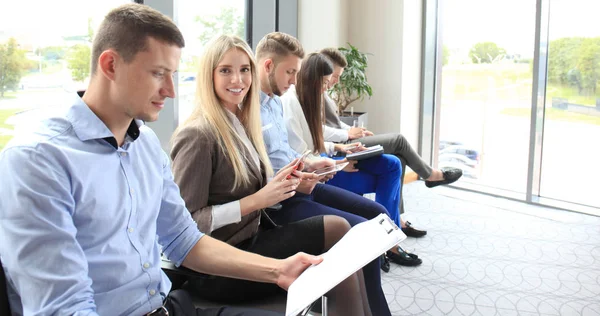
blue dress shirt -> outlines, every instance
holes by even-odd
[[[288,135],[284,120],[282,103],[279,97],[275,95],[271,98],[265,93],[261,91],[260,95],[261,109],[262,132],[268,155],[275,172],[279,170],[296,158],[302,156],[291,148],[288,142]]]
[[[30,132],[17,135],[0,155],[0,176],[2,183],[0,194],[0,255],[7,277],[11,308],[16,314],[31,315],[140,315],[162,306],[163,294],[169,293],[171,283],[160,268],[161,252],[179,266],[202,235],[186,209],[172,175],[168,157],[163,151],[155,134],[139,120],[132,121],[124,145],[117,147],[112,133],[78,96],[64,113],[42,121],[41,125]]]

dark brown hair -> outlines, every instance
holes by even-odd
[[[344,68],[348,65],[347,61],[345,57],[338,49],[333,47],[328,47],[330,48],[325,48],[320,51],[321,54],[323,54],[330,59],[332,63],[336,66]]]
[[[304,115],[307,121],[313,142],[315,151],[320,153],[325,151],[324,140],[322,125],[324,121],[323,96],[321,90],[323,86],[323,77],[333,73],[333,66],[327,57],[319,53],[311,53],[303,60],[301,68],[297,75],[296,94],[303,110]]]
[[[291,54],[296,56],[301,59],[304,58],[305,54],[302,46],[298,39],[288,34],[279,32],[273,32],[264,36],[257,45],[256,50],[256,60],[260,60],[265,57],[273,59],[276,65],[279,60],[286,57]]]
[[[156,10],[148,6],[134,3],[130,3],[118,7],[112,10],[106,15],[95,36],[92,47],[92,56],[91,71],[94,76],[97,66],[99,57],[102,52],[108,49],[113,49],[123,58],[125,62],[131,62],[137,53],[146,49],[147,47],[148,36],[166,43],[176,45],[182,49],[185,45],[183,36],[178,28],[168,17]]]

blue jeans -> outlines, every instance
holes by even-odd
[[[278,224],[283,224],[297,221],[319,215],[336,215],[344,218],[353,226],[368,219],[371,219],[382,213],[389,214],[382,205],[351,192],[340,188],[325,184],[317,184],[312,193],[309,195],[298,193],[291,198],[281,202],[282,208],[277,211],[269,213],[270,217]],[[366,265],[363,269],[367,294],[370,307],[373,315],[391,315],[385,296],[381,287],[380,263],[379,258]]]
[[[401,199],[401,182],[402,168],[400,159],[395,156],[385,154],[380,156],[359,161],[355,166],[360,172],[338,172],[328,183],[328,184],[348,190],[357,194],[374,193],[377,202],[385,207],[391,219],[400,227],[400,221],[399,206]]]

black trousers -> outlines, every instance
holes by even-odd
[[[255,236],[236,245],[238,249],[277,259],[284,259],[301,251],[313,255],[321,255],[324,251],[324,221],[323,216],[316,216],[272,228],[264,228],[269,226],[263,218],[259,231]],[[215,276],[204,276],[206,277],[190,278],[182,287],[195,297],[200,297],[215,302],[242,302],[254,301],[285,293],[286,292],[275,284],[258,282]]]
[[[193,302],[189,294],[184,290],[181,289],[170,292],[165,301],[165,306],[168,311],[170,316],[263,316],[280,316],[285,314],[281,313],[256,309],[232,307],[224,307],[204,309],[196,308],[193,304]]]

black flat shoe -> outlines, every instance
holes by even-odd
[[[438,181],[425,181],[425,185],[429,188],[432,188],[439,185],[444,185],[452,183],[456,181],[461,177],[463,173],[461,169],[455,168],[442,168],[443,178],[445,179]]]
[[[399,265],[404,266],[417,266],[421,264],[422,264],[422,260],[416,255],[405,252],[401,247],[398,247],[399,254],[391,251],[387,251],[386,255],[390,260],[391,261]]]
[[[380,259],[381,261],[381,270],[382,270],[387,273],[390,271],[390,262],[386,255],[384,254],[383,254]]]
[[[411,223],[407,221],[406,223],[406,227],[402,228],[401,229],[404,234],[409,237],[412,237],[417,238],[425,236],[427,233],[427,231],[423,230],[419,230],[414,228]]]
[[[417,255],[413,253],[407,252],[400,246],[398,245],[396,246],[398,250],[405,253],[411,257],[415,259],[419,258],[418,255]]]

